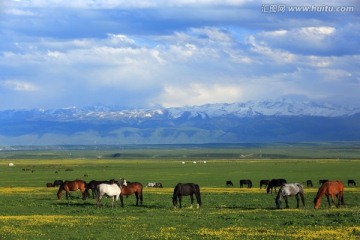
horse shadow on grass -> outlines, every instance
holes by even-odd
[[[57,203],[53,203],[52,205],[61,206],[69,206],[84,207],[93,206],[91,207],[95,206],[95,204],[88,202],[55,202]]]
[[[253,207],[237,206],[217,206],[219,207],[215,207],[215,209],[222,209],[237,210],[246,211],[263,210],[279,210],[275,207]]]

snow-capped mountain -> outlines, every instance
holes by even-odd
[[[113,120],[136,119],[154,119],[167,118],[176,119],[186,116],[188,118],[203,118],[203,119],[226,116],[230,116],[242,118],[244,117],[265,116],[299,116],[334,117],[342,117],[349,116],[360,113],[360,107],[348,107],[340,106],[324,103],[319,103],[308,101],[295,101],[287,99],[282,99],[275,101],[263,101],[259,102],[251,101],[243,103],[227,103],[209,104],[198,106],[191,106],[171,108],[160,107],[145,109],[124,109],[119,107],[99,105],[81,108],[73,107],[46,110],[42,109],[22,110],[14,110],[0,111],[0,119],[9,118],[22,118],[28,120],[96,120]]]
[[[0,145],[27,144],[90,144],[99,143],[103,144],[126,143],[197,143],[220,142],[240,142],[249,141],[253,142],[274,141],[360,141],[360,107],[347,107],[315,102],[285,99],[255,102],[216,104],[170,108],[156,107],[145,109],[126,109],[114,106],[99,105],[81,108],[74,107],[54,109],[10,110],[0,111]]]

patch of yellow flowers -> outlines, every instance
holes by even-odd
[[[265,239],[285,239],[283,238],[292,239],[336,239],[343,239],[354,240],[359,238],[360,232],[360,226],[344,227],[340,226],[335,228],[331,227],[307,227],[296,228],[298,227],[285,228],[282,230],[274,230],[270,227],[266,228],[260,227],[251,228],[243,227],[228,227],[217,229],[203,228],[198,231],[198,234],[202,237],[223,239],[226,240],[239,239],[243,238],[250,239],[256,238]]]

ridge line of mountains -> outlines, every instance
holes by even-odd
[[[283,99],[255,102],[216,104],[209,104],[198,106],[176,107],[172,108],[156,107],[145,109],[126,109],[114,106],[99,105],[81,108],[74,107],[45,110],[41,109],[7,110],[0,111],[0,145],[39,145],[106,144],[183,144],[257,142],[292,142],[315,141],[360,141],[360,107],[341,106],[325,103],[287,99]]]

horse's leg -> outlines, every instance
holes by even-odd
[[[82,195],[82,199],[85,200],[86,200],[89,195],[88,191],[86,189],[82,189],[81,191]]]
[[[182,208],[182,196],[180,196],[182,195],[178,196],[179,204],[179,208]]]
[[[201,198],[200,193],[196,193],[195,195],[197,200],[197,209],[199,209],[201,204]]]
[[[337,207],[339,207],[338,203],[335,203],[335,201],[334,197],[338,198],[338,194],[334,195],[331,195],[331,199],[333,204]]]
[[[114,207],[115,197],[117,196],[112,196],[112,209]]]
[[[138,192],[135,192],[136,200],[136,206],[138,206],[139,197]]]
[[[70,190],[69,189],[65,189],[66,193],[66,198],[68,201],[70,197],[71,201],[73,198],[70,193]]]
[[[328,203],[330,209],[331,206],[330,197],[331,196],[327,195],[326,196]]]
[[[194,198],[192,193],[190,196],[191,203],[190,208],[194,207],[193,206]]]
[[[124,207],[123,199],[123,195],[121,193],[120,196],[120,203],[121,207]]]
[[[305,193],[301,192],[300,193],[301,200],[303,204],[303,207],[305,207],[305,199],[304,194]]]
[[[299,199],[300,201],[299,197],[299,193],[295,195],[295,196],[297,203],[297,208],[299,208]]]
[[[66,199],[69,200],[70,194],[66,189]]]
[[[60,200],[61,198],[62,192],[62,188],[60,187],[57,193],[57,199]]]
[[[339,192],[336,196],[338,201],[337,204],[338,209],[342,204],[343,198],[342,192]]]
[[[100,201],[102,197],[99,193],[97,196],[97,202],[96,206],[99,207],[100,207],[101,203]]]
[[[289,208],[288,201],[288,196],[286,195],[284,196],[283,197],[285,201],[286,207],[287,208]]]
[[[140,197],[140,205],[143,205],[143,198],[142,189],[139,193]]]

